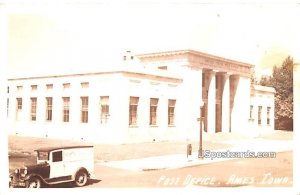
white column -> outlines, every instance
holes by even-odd
[[[193,67],[187,66],[183,67],[181,73],[183,77],[183,82],[181,86],[181,90],[178,94],[178,102],[176,99],[176,106],[175,110],[176,114],[176,119],[175,124],[180,131],[184,131],[183,136],[185,135],[187,140],[198,140],[199,130],[199,121],[196,120],[200,115],[200,105],[202,101],[202,70]]]
[[[226,73],[222,75],[223,86],[222,99],[222,132],[229,132],[230,116],[230,95],[229,74],[226,74]]]
[[[241,132],[246,133],[247,129],[245,126],[248,122],[250,106],[250,78],[236,75],[231,80],[233,85],[230,92],[233,99],[232,111],[231,116],[231,132]]]
[[[216,73],[212,71],[211,70],[208,74],[209,76],[208,81],[209,85],[208,90],[208,102],[207,125],[207,132],[210,133],[215,133],[216,115],[216,79],[215,75]]]

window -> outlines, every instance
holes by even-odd
[[[30,118],[31,116],[31,121],[36,121],[36,114],[37,102],[37,98],[33,97],[35,98],[30,98],[31,100],[31,115]]]
[[[22,110],[22,98],[16,98],[17,102],[17,110]]]
[[[157,112],[158,98],[150,98],[150,125],[157,125]]]
[[[81,85],[82,88],[88,88],[89,86],[89,82],[82,82]]]
[[[49,90],[53,89],[53,84],[46,84],[46,89]]]
[[[88,97],[81,97],[81,122],[84,123],[88,123]]]
[[[38,153],[38,160],[49,160],[49,156],[48,152],[40,151]]]
[[[253,105],[250,105],[250,111],[249,118],[252,119],[253,119]]]
[[[7,88],[7,93],[9,93],[10,89],[8,85]]]
[[[70,83],[63,83],[63,88],[66,89],[70,88]]]
[[[54,162],[58,162],[62,161],[62,151],[56,151],[58,152],[53,152],[52,155],[52,161]]]
[[[100,118],[101,124],[104,123],[106,124],[109,116],[109,96],[101,96],[100,99],[100,109],[101,113]]]
[[[159,66],[158,69],[165,70],[169,69],[168,68],[167,66]]]
[[[69,122],[70,105],[70,97],[63,97],[63,122]]]
[[[52,97],[46,97],[46,119],[47,121],[51,121],[52,119],[52,108],[53,102]]]
[[[17,90],[18,92],[22,91],[23,87],[24,86],[17,86]]]
[[[270,113],[271,107],[267,107],[267,125],[270,125]]]
[[[137,125],[137,116],[138,118],[137,113],[138,107],[139,97],[130,97],[129,113],[129,125],[132,126]]]
[[[168,125],[172,125],[176,124],[174,122],[174,118],[175,108],[176,100],[169,99],[168,102]]]
[[[16,120],[19,120],[20,119],[20,115],[22,110],[22,98],[16,98],[17,105],[16,106]]]
[[[258,124],[261,125],[261,118],[262,106],[258,106]]]
[[[36,91],[37,89],[37,85],[31,85],[31,89],[32,91]]]

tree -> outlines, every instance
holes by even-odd
[[[271,76],[267,76],[263,75],[261,78],[259,83],[260,85],[272,87],[271,78]]]
[[[257,80],[254,67],[252,68],[251,69],[251,84],[257,84]]]
[[[261,85],[274,87],[276,91],[275,98],[275,129],[292,130],[293,128],[293,59],[289,55],[283,62],[280,67],[274,66],[272,76],[270,77],[264,76],[260,81]]]

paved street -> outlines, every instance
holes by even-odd
[[[175,187],[179,188],[202,187],[274,187],[292,187],[293,181],[292,160],[293,152],[281,152],[283,153],[278,153],[276,159],[240,159],[207,164],[175,169],[144,171],[137,171],[114,168],[101,165],[96,165],[96,175],[97,179],[93,180],[86,186],[83,188],[165,188],[171,188]],[[70,184],[56,185],[50,187],[57,188],[61,188],[72,187],[71,183]]]
[[[90,185],[86,186],[86,188],[111,187],[182,187],[201,186],[214,187],[218,186],[229,187],[241,186],[278,187],[285,187],[292,186],[293,181],[292,160],[293,152],[285,152],[281,153],[278,153],[276,159],[240,159],[200,165],[183,168],[163,170],[143,171],[137,171],[113,168],[101,165],[96,165],[96,175],[99,180]]]
[[[193,143],[193,154],[187,160],[186,151],[186,143],[167,142],[153,143],[145,143],[125,145],[95,145],[95,178],[84,188],[88,188],[149,187],[169,188],[176,187],[214,187],[218,186],[233,187],[259,186],[270,187],[290,187],[293,183],[293,157],[292,132],[275,132],[271,135],[265,135],[254,138],[229,139],[223,135],[222,137],[219,135],[210,140],[206,139],[204,143],[204,149],[212,152],[237,151],[244,152],[248,150],[252,152],[276,152],[276,158],[219,158],[199,160],[197,156],[197,142]],[[15,136],[11,136],[9,140],[9,148],[10,156],[9,160],[10,171],[21,165],[26,164],[34,163],[35,159],[33,151],[36,147],[40,147],[61,144],[84,144],[80,142],[61,141],[52,139],[30,138]],[[74,187],[68,183],[63,185],[50,186],[56,188]],[[106,149],[111,147],[111,151]]]

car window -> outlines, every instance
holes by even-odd
[[[56,151],[58,152],[53,152],[52,154],[52,158],[53,162],[58,162],[62,161],[62,151]]]
[[[38,160],[49,160],[48,152],[38,152]]]

